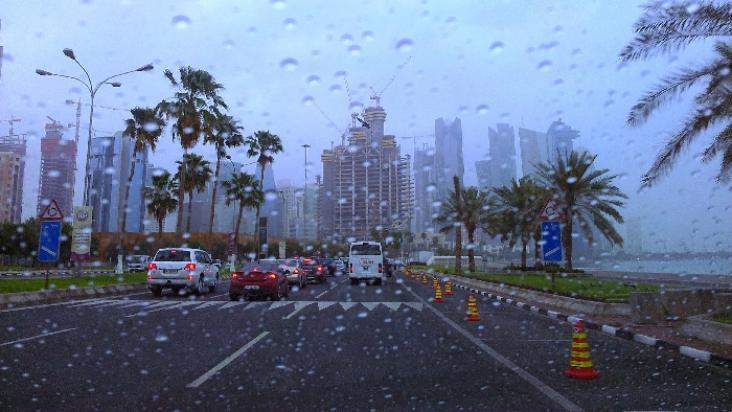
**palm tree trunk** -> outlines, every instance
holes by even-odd
[[[462,257],[462,226],[456,226],[455,231],[455,270],[456,274],[462,274],[462,267],[461,263]]]
[[[262,246],[259,242],[260,238],[259,236],[260,224],[260,220],[261,206],[257,204],[256,210],[255,231],[254,235],[255,239],[255,244],[257,257],[259,257],[260,251],[261,253]],[[260,191],[264,192],[263,191],[263,184],[265,164],[260,164],[261,167],[260,172]]]
[[[521,270],[524,271],[526,270],[527,252],[527,246],[528,242],[527,239],[522,237],[522,242],[521,263]]]
[[[566,266],[570,271],[573,267],[572,262],[572,251],[573,241],[572,236],[573,230],[572,207],[567,207],[567,213],[564,229],[562,234],[565,251],[565,256]]]
[[[192,206],[192,199],[193,191],[189,192],[189,198],[187,211],[186,226],[186,231],[189,235],[191,231],[191,226]]]
[[[176,232],[181,235],[183,228],[183,207],[185,199],[186,173],[186,160],[187,150],[188,149],[184,148],[184,153],[183,160],[181,164],[178,195],[179,197],[179,206],[177,215],[176,226]]]
[[[469,250],[468,248],[469,268],[470,272],[473,273],[476,271],[475,260],[475,254],[473,245],[474,243],[474,238],[475,228],[469,228],[468,231],[468,238],[470,245]]]
[[[160,218],[162,219],[158,219],[158,234],[161,235],[162,235],[164,220],[164,218]]]
[[[132,156],[130,171],[127,182],[124,199],[122,211],[122,221],[121,226],[119,229],[120,234],[119,239],[118,249],[120,253],[124,253],[125,235],[126,231],[127,215],[127,211],[129,204],[129,199],[130,189],[132,182],[135,170],[136,164],[135,159],[137,151],[133,151]]]
[[[216,164],[213,188],[212,193],[210,210],[209,233],[213,233],[213,228],[215,213],[215,204],[217,192],[221,158],[218,155]]]

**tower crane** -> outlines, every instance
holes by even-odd
[[[416,156],[416,141],[417,139],[430,138],[430,137],[434,138],[436,134],[423,134],[425,135],[407,136],[398,137],[401,139],[409,139],[413,140],[413,147],[414,153],[413,151],[413,156]]]
[[[23,119],[18,118],[14,118],[11,114],[10,119],[0,120],[0,121],[4,121],[8,122],[9,126],[9,135],[11,138],[14,134],[14,123],[19,122]]]

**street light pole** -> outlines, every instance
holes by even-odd
[[[303,144],[302,146],[304,149],[304,158],[305,162],[304,173],[305,179],[304,183],[303,198],[303,227],[304,239],[309,240],[308,226],[309,226],[308,218],[307,213],[307,187],[308,181],[307,172],[308,162],[307,158],[308,150],[311,146],[308,144]]]
[[[69,48],[65,48],[63,52],[65,56],[73,60],[82,70],[86,77],[86,81],[77,77],[54,73],[41,69],[36,70],[37,74],[43,76],[56,76],[71,79],[82,83],[90,94],[90,108],[88,134],[87,149],[85,164],[84,190],[83,201],[83,206],[89,206],[90,198],[90,164],[93,123],[94,103],[96,94],[103,85],[107,84],[113,87],[121,87],[121,83],[117,82],[110,82],[110,80],[124,75],[136,72],[150,71],[154,68],[151,63],[133,70],[127,71],[110,76],[95,85],[94,84],[88,72],[85,68],[76,58],[73,50]]]

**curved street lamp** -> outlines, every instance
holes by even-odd
[[[74,51],[69,48],[63,48],[63,54],[74,61],[82,70],[86,77],[86,81],[78,77],[55,73],[42,69],[36,69],[36,73],[41,76],[53,76],[65,78],[77,81],[84,85],[84,86],[90,94],[90,108],[88,134],[87,149],[85,164],[84,190],[83,203],[85,206],[89,206],[90,179],[90,164],[94,106],[94,100],[97,93],[102,86],[106,84],[116,88],[121,86],[121,82],[110,82],[110,80],[130,73],[150,71],[155,67],[151,64],[148,64],[133,70],[127,71],[110,76],[95,85],[94,84],[88,72],[85,68],[76,58]]]

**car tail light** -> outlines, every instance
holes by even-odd
[[[234,279],[238,280],[242,278],[243,277],[243,273],[241,272],[232,272],[232,279]]]
[[[353,265],[351,262],[349,265],[349,272],[351,273],[355,272],[353,270]]]
[[[324,266],[320,265],[318,266],[317,267],[317,271],[321,272],[323,271],[323,267]]]
[[[193,281],[193,276],[194,275],[190,274],[187,276],[187,280],[191,281],[192,279]]]
[[[152,262],[149,262],[147,266],[148,270],[156,270],[157,268],[157,267],[156,263]]]
[[[269,273],[267,277],[268,277],[268,278],[273,280],[277,278],[276,274],[274,273]]]
[[[383,267],[381,263],[378,266],[378,273],[382,273],[383,269]]]
[[[299,274],[300,272],[301,271],[297,268],[296,267],[293,271],[294,274]]]
[[[196,268],[196,263],[190,262],[184,266],[184,270],[195,270]]]

